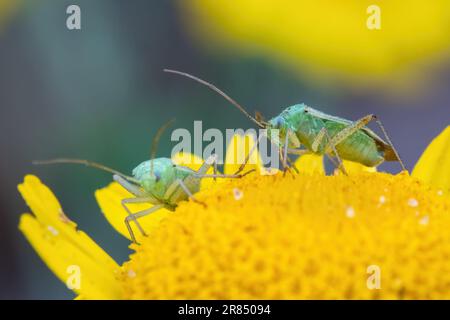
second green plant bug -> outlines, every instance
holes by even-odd
[[[187,73],[174,70],[165,69],[164,71],[184,76],[201,83],[218,93],[231,103],[261,128],[267,129],[270,137],[270,131],[274,129],[279,130],[279,141],[272,141],[280,147],[280,155],[284,168],[287,168],[288,154],[302,155],[308,153],[312,153],[328,156],[339,169],[346,173],[342,160],[348,160],[372,167],[378,166],[385,161],[398,161],[404,171],[406,169],[398,153],[394,147],[387,133],[379,119],[373,114],[368,115],[356,121],[352,121],[324,113],[303,104],[298,104],[288,107],[278,115],[267,121],[253,117],[237,102],[215,86],[197,77]],[[385,137],[385,141],[365,125],[374,120],[379,126]],[[239,172],[244,168],[245,162],[238,171]],[[334,162],[333,156],[336,157],[338,163]]]

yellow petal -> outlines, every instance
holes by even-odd
[[[306,154],[301,156],[295,161],[294,165],[300,172],[307,173],[314,173],[325,174],[323,162],[323,157],[315,154]]]
[[[233,174],[237,171],[256,143],[255,138],[251,135],[247,134],[244,136],[237,134],[235,134],[230,141],[227,147],[226,157],[224,167],[224,174]],[[263,163],[261,158],[257,147],[251,154],[243,172],[248,171],[255,168],[257,172],[263,171]]]
[[[87,298],[98,299],[120,298],[120,287],[116,278],[119,267],[111,257],[88,236],[84,232],[76,230],[76,224],[70,221],[64,213],[58,201],[48,187],[41,183],[37,177],[28,174],[18,188],[23,197],[35,215],[25,214],[21,216],[19,227],[35,250],[53,272],[65,283],[71,282],[78,273],[76,267],[79,271],[80,288],[70,288]]]
[[[349,161],[345,160],[343,160],[343,164],[347,173],[350,174],[354,173],[369,172],[377,172],[377,171],[376,167],[368,167],[356,162]],[[339,169],[335,169],[335,173],[336,172],[340,173],[341,171]]]
[[[421,156],[412,173],[413,176],[435,187],[447,190],[450,190],[450,126],[446,126],[448,127],[432,141]]]
[[[110,224],[121,234],[125,237],[131,240],[131,238],[125,224],[125,219],[128,214],[123,207],[121,203],[121,199],[132,198],[136,197],[130,193],[117,183],[112,181],[108,186],[98,190],[94,193],[101,210]],[[139,222],[147,234],[151,234],[154,228],[158,226],[161,220],[171,213],[169,210],[164,209],[160,209],[146,216],[140,218]],[[135,213],[149,208],[153,206],[152,204],[127,204],[128,208]],[[134,233],[138,241],[141,236],[140,232],[134,223],[130,223]]]

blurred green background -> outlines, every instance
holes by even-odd
[[[177,118],[176,127],[193,128],[193,120],[204,120],[203,128],[248,128],[253,125],[241,114],[220,97],[195,83],[161,72],[166,67],[182,70],[201,76],[222,88],[251,111],[258,110],[269,118],[293,103],[304,102],[323,111],[351,119],[375,112],[383,121],[407,166],[411,170],[425,147],[450,121],[450,78],[449,41],[436,47],[432,53],[418,54],[410,65],[398,70],[393,68],[381,76],[369,68],[358,73],[359,80],[347,75],[344,67],[335,70],[332,63],[308,63],[308,56],[301,57],[301,64],[293,64],[282,55],[272,54],[278,50],[276,41],[268,53],[254,42],[245,47],[245,37],[234,43],[232,34],[223,42],[219,32],[213,41],[211,37],[218,28],[211,25],[217,23],[211,11],[212,24],[196,14],[199,3],[190,7],[190,2],[133,0],[20,1],[0,0],[0,218],[0,298],[73,298],[73,294],[54,277],[17,229],[20,214],[28,210],[16,189],[26,173],[36,173],[56,194],[69,217],[73,220],[120,263],[129,255],[128,241],[115,232],[103,217],[94,199],[94,191],[112,180],[108,174],[81,167],[69,166],[35,167],[30,164],[33,159],[45,159],[62,156],[91,159],[126,172],[149,157],[151,139],[160,125],[173,117]],[[66,8],[70,3],[81,6],[82,30],[71,31],[66,28]],[[415,69],[418,64],[422,66],[407,86],[403,87],[400,74],[407,68]],[[158,156],[168,156],[173,145],[166,132],[158,149]],[[384,164],[382,170],[399,171],[398,165]],[[324,59],[331,61],[334,48],[330,47]],[[402,47],[396,49],[397,60],[402,61]],[[447,20],[436,28],[450,28]],[[361,17],[363,29],[366,14],[363,10]],[[209,35],[202,35],[201,29],[209,30]],[[307,35],[299,33],[300,42]]]

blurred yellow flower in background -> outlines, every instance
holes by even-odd
[[[300,173],[296,175],[248,175],[243,178],[209,185],[195,196],[209,205],[207,209],[192,201],[181,202],[176,211],[147,216],[144,220],[154,220],[147,230],[150,236],[139,238],[141,245],[133,244],[134,254],[120,267],[90,238],[76,227],[64,214],[58,201],[48,188],[33,176],[27,176],[18,189],[35,215],[23,214],[19,227],[42,258],[62,281],[67,282],[67,266],[79,265],[83,279],[77,291],[80,298],[139,299],[289,299],[297,298],[330,299],[417,299],[450,298],[450,196],[450,173],[449,151],[450,131],[450,126],[431,143],[417,164],[412,178],[405,172],[396,175],[374,172],[357,164],[346,166],[350,176],[341,175],[325,176],[322,167],[322,158],[314,155],[301,157],[296,163]],[[127,215],[119,202],[130,195],[114,183],[96,192],[98,203],[108,220],[120,233],[127,235],[118,223]],[[380,270],[379,281],[372,281],[376,267]]]
[[[318,76],[324,79],[332,75],[343,76],[358,83],[366,83],[373,80],[394,80],[397,76],[406,81],[415,70],[431,62],[449,58],[450,42],[450,2],[446,0],[415,0],[407,1],[393,0],[363,1],[359,0],[347,1],[319,0],[315,1],[293,0],[242,0],[238,2],[225,0],[195,0],[193,1],[179,1],[182,13],[187,23],[208,47],[211,42],[219,45],[220,50],[233,51],[238,50],[249,54],[264,55],[286,63],[300,71],[309,71],[308,76]],[[373,13],[368,7],[375,4],[380,10],[380,29],[370,30],[367,26],[367,20],[372,21]]]

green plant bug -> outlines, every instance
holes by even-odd
[[[302,103],[288,107],[279,114],[268,121],[264,121],[260,115],[252,116],[239,104],[217,87],[197,77],[187,73],[169,69],[164,69],[165,72],[177,74],[194,80],[208,87],[223,97],[237,108],[253,122],[261,128],[266,129],[270,138],[270,131],[274,129],[279,130],[278,141],[273,141],[279,148],[284,170],[288,169],[288,154],[301,155],[311,153],[327,156],[345,175],[347,173],[341,160],[347,160],[359,163],[369,167],[375,167],[386,161],[398,161],[403,170],[407,170],[380,120],[375,115],[370,114],[356,121],[352,121],[327,114],[312,108]],[[381,129],[386,141],[381,138],[374,132],[365,126],[374,120]],[[236,173],[242,172],[245,162]],[[333,157],[337,159],[336,163]]]

